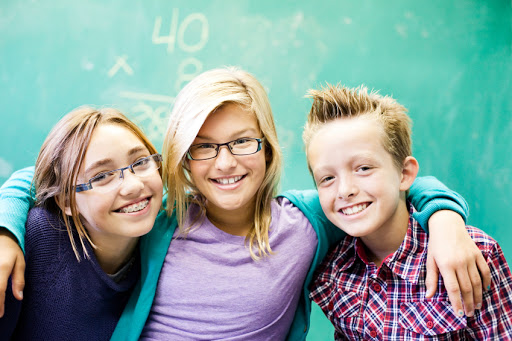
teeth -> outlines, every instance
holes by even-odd
[[[237,177],[227,178],[223,178],[214,180],[219,183],[224,185],[231,184],[232,184],[238,181],[243,177],[241,176],[235,176]]]
[[[361,204],[346,208],[345,208],[341,210],[343,214],[348,215],[350,215],[358,213],[362,211],[368,207],[368,204],[366,203],[362,204]]]
[[[131,213],[139,211],[143,209],[148,206],[149,202],[149,200],[147,199],[140,202],[121,208],[120,211],[122,213]]]

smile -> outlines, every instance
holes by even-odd
[[[244,176],[236,176],[234,177],[227,178],[211,179],[214,181],[220,184],[224,185],[233,184],[241,180]]]
[[[369,203],[361,203],[363,204],[358,204],[353,206],[340,209],[341,212],[345,215],[351,215],[359,213],[364,210],[369,206]]]
[[[123,207],[119,209],[119,212],[124,213],[131,213],[140,211],[147,207],[149,203],[149,199],[145,199],[141,201],[127,206]]]

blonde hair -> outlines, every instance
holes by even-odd
[[[258,121],[264,140],[267,157],[267,164],[265,177],[256,195],[256,204],[254,220],[254,224],[247,236],[251,258],[258,259],[273,252],[270,247],[268,234],[271,221],[271,201],[277,194],[277,190],[282,167],[282,158],[271,108],[267,95],[263,87],[252,75],[247,72],[233,67],[219,69],[215,69],[202,73],[185,86],[177,96],[170,119],[163,147],[163,180],[168,192],[167,211],[169,215],[175,208],[180,230],[185,236],[193,226],[184,226],[188,207],[192,202],[200,206],[200,217],[204,217],[206,210],[206,200],[191,181],[186,166],[185,158],[189,148],[208,116],[224,105],[233,103],[241,106],[254,114]],[[256,254],[253,249],[257,250]]]
[[[110,124],[118,125],[127,129],[136,135],[146,147],[151,154],[157,153],[156,149],[140,129],[120,112],[113,108],[96,109],[88,107],[80,107],[67,114],[56,124],[47,137],[42,146],[37,159],[33,183],[36,189],[36,205],[43,207],[56,214],[61,214],[64,223],[77,260],[81,259],[73,234],[72,222],[86,258],[90,258],[84,243],[86,239],[94,248],[95,246],[85,228],[81,222],[76,203],[75,185],[92,135],[97,125]],[[70,207],[71,217],[65,214],[65,207]],[[123,141],[118,141],[114,143],[123,143]]]
[[[363,86],[356,88],[349,88],[339,85],[335,86],[327,84],[319,90],[310,90],[307,95],[314,99],[303,133],[303,140],[307,151],[311,140],[321,127],[331,121],[356,117],[366,117],[374,119],[382,125],[384,133],[382,140],[385,150],[392,155],[395,166],[400,170],[406,157],[412,155],[411,124],[411,120],[407,114],[407,109],[388,96],[382,96],[375,92],[368,93],[368,89]]]

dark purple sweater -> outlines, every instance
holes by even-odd
[[[139,256],[123,279],[117,283],[104,272],[99,265],[89,244],[85,245],[92,259],[83,259],[79,263],[74,254],[64,225],[59,217],[41,208],[34,208],[29,213],[26,228],[25,246],[26,270],[25,276],[26,284],[22,303],[12,298],[11,287],[7,291],[5,317],[0,319],[0,340],[7,340],[12,333],[12,340],[109,340],[113,332],[131,292],[139,276],[140,270]],[[80,243],[76,246],[81,249]]]

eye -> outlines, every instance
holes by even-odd
[[[90,179],[91,183],[95,183],[99,184],[102,183],[106,183],[113,179],[114,177],[114,173],[112,172],[104,172],[106,173],[101,173]]]
[[[326,185],[331,182],[334,178],[333,176],[325,176],[321,178],[317,181],[317,185]]]
[[[242,145],[248,143],[249,143],[254,140],[247,138],[239,138],[237,139],[233,141],[232,140],[233,145]]]
[[[373,167],[366,165],[362,165],[364,166],[360,166],[355,170],[358,172],[367,172],[371,170],[372,168]]]
[[[215,149],[217,145],[208,143],[203,143],[201,144],[195,145],[194,148],[197,149]]]
[[[136,161],[131,165],[134,167],[138,167],[143,166],[149,163],[150,161],[151,160],[147,157],[140,159]]]

